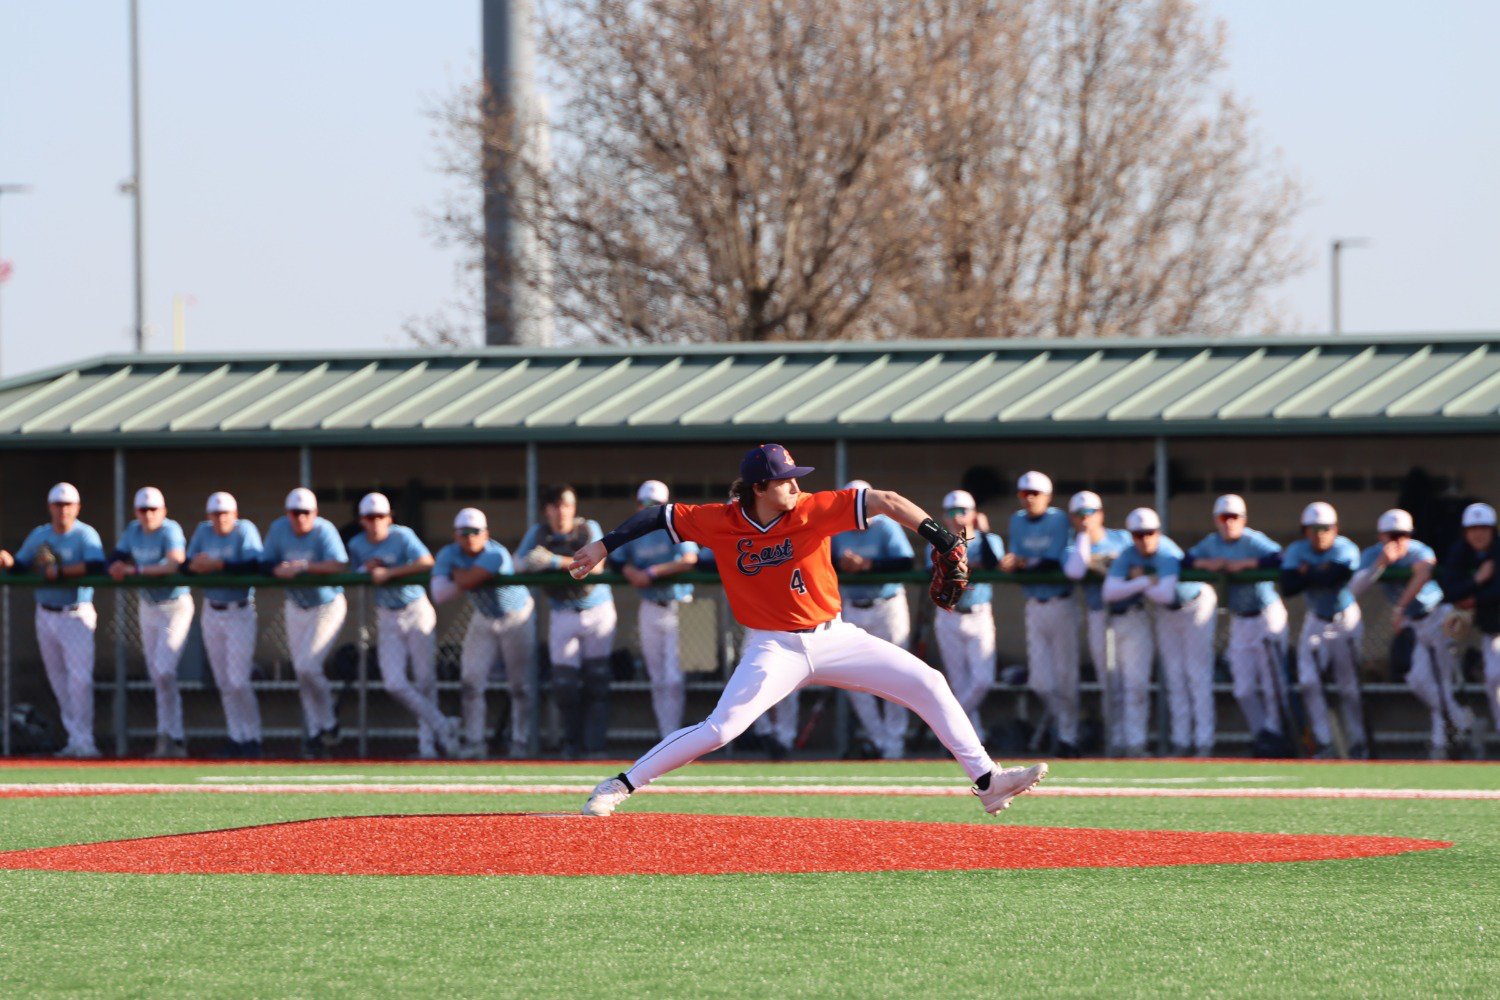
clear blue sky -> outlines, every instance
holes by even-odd
[[[177,0],[142,0],[148,321],[157,328],[153,349],[170,348],[171,296],[191,293],[187,338],[189,350],[277,350],[400,346],[402,321],[438,308],[453,296],[453,255],[435,248],[424,223],[445,191],[426,111],[478,72],[479,2],[266,2],[234,6]],[[1345,255],[1345,330],[1500,330],[1500,183],[1500,66],[1492,55],[1500,30],[1500,2],[1456,0],[1425,5],[1365,0],[1209,0],[1207,11],[1228,21],[1231,85],[1259,111],[1262,133],[1304,180],[1313,200],[1298,226],[1312,266],[1283,290],[1296,329],[1316,332],[1327,327],[1327,242],[1333,236],[1368,236],[1374,245]],[[126,6],[124,0],[0,0],[0,181],[35,184],[31,194],[0,197],[0,255],[15,261],[16,273],[0,294],[0,365],[6,375],[129,348],[131,316],[129,201],[115,190],[129,171]]]

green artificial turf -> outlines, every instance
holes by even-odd
[[[1023,798],[999,821],[982,816],[971,798],[651,795],[627,802],[626,810],[882,818],[969,823],[1396,835],[1455,841],[1453,849],[1355,861],[1166,868],[694,877],[427,877],[136,876],[0,871],[0,996],[62,993],[243,996],[360,994],[475,995],[995,996],[999,995],[1492,996],[1500,979],[1500,801]],[[0,800],[0,850],[191,831],[335,814],[576,810],[580,796],[350,794],[178,795]],[[1498,788],[1500,768],[1489,766],[1327,766],[1238,763],[1064,762],[1053,771],[1057,784],[1166,783],[1162,787],[1302,787]],[[349,780],[545,778],[568,784],[592,779],[589,766],[322,764],[183,768],[0,768],[0,781],[198,781],[202,778],[337,775]],[[682,782],[828,780],[961,782],[949,764],[802,763],[794,765],[703,764],[679,774]]]

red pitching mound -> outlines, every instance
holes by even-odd
[[[1389,855],[1452,846],[1444,842],[1386,837],[1112,830],[715,815],[635,814],[602,819],[538,814],[482,814],[343,817],[151,838],[0,852],[0,868],[147,874],[428,875],[672,875],[1155,866],[1328,860]]]

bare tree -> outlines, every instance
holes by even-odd
[[[1217,84],[1224,41],[1187,0],[556,0],[544,6],[540,44],[546,90],[562,97],[547,120],[551,151],[542,153],[535,122],[497,121],[472,94],[459,98],[443,117],[451,164],[463,184],[440,229],[477,253],[484,239],[477,197],[479,164],[488,156],[507,161],[515,211],[541,251],[516,275],[527,284],[548,284],[565,337],[610,342],[816,340],[907,337],[1226,333],[1267,323],[1266,294],[1298,265],[1285,243],[1300,198],[1294,184],[1259,150],[1245,110]]]

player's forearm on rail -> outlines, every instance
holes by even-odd
[[[433,566],[435,561],[433,557],[429,555],[419,558],[405,565],[387,568],[387,577],[392,578],[416,575],[427,571]]]
[[[451,574],[453,582],[459,587],[465,590],[472,590],[480,586],[495,575],[488,570],[481,567],[476,566],[466,568],[454,569]]]

